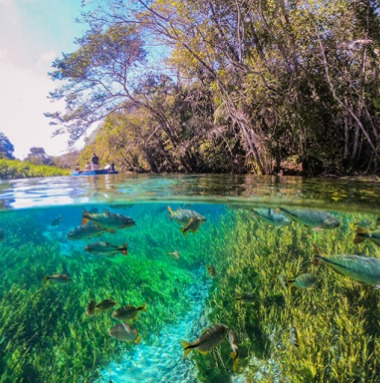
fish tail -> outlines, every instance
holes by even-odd
[[[174,257],[173,256],[171,252],[168,252],[168,258]]]
[[[90,216],[88,211],[85,209],[83,209],[82,217],[82,221],[81,224],[84,225],[89,222],[89,216]]]
[[[185,238],[187,234],[187,228],[180,228],[180,230],[183,234]]]
[[[144,304],[138,307],[138,310],[147,311],[147,306],[146,308],[147,304],[146,301]]]
[[[128,256],[128,242],[126,242],[121,248],[121,250],[120,248],[122,254],[126,256],[127,254]]]
[[[174,219],[173,218],[173,215],[174,213],[171,207],[169,205],[168,208],[167,208],[170,215],[170,220]]]
[[[356,235],[354,239],[354,244],[358,244],[362,242],[367,238],[369,233],[364,229],[360,227],[357,227],[356,234]]]
[[[295,279],[289,279],[291,280],[286,280],[286,281],[288,284],[296,282],[295,281]]]
[[[45,276],[44,279],[44,281],[48,283],[49,282],[51,278],[49,276]]]
[[[315,254],[314,257],[313,264],[316,266],[322,265],[320,264],[322,263],[324,259],[321,255],[317,254]]]
[[[239,357],[238,352],[231,352],[231,356],[234,361],[233,366],[233,371],[236,372],[238,364],[239,364]]]
[[[186,341],[182,340],[181,339],[181,343],[184,350],[184,354],[183,359],[185,359],[191,351],[193,349],[190,347],[190,343]]]
[[[138,344],[140,344],[140,337],[139,334],[135,340],[135,343]]]

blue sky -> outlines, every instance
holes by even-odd
[[[61,136],[51,138],[54,127],[49,126],[49,121],[42,113],[63,108],[63,104],[53,103],[47,99],[48,93],[58,85],[49,78],[47,72],[51,70],[51,62],[63,52],[69,53],[75,49],[74,38],[81,36],[85,26],[75,23],[74,19],[79,16],[82,10],[81,5],[81,0],[0,0],[0,82],[2,91],[0,93],[0,129],[10,140],[15,148],[15,155],[22,160],[33,146],[44,147],[46,152],[51,155],[58,155],[67,150],[67,137]]]

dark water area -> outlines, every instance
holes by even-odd
[[[380,190],[379,183],[276,177],[228,176],[108,176],[74,177],[4,181],[0,185],[0,382],[249,382],[380,382],[380,321],[380,290],[375,286],[380,285]],[[118,318],[116,311],[122,307],[132,312],[127,319]]]

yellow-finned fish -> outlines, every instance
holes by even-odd
[[[275,226],[283,226],[290,225],[292,221],[291,220],[291,219],[284,215],[275,212],[275,209],[269,208],[259,208],[257,209],[253,209],[251,210],[254,215],[255,215],[260,219],[268,224]]]
[[[123,341],[130,343],[134,342],[138,344],[140,343],[140,340],[138,332],[136,329],[128,324],[124,323],[119,323],[112,327],[109,331],[109,335],[118,340]]]
[[[256,301],[257,301],[257,297],[252,293],[244,293],[239,296],[238,296],[234,299],[241,301],[245,303],[252,303]]]
[[[201,225],[206,221],[206,218],[197,212],[193,210],[185,209],[180,208],[175,211],[174,212],[170,206],[168,206],[168,211],[170,215],[170,219],[173,220],[173,219],[182,226],[180,229],[183,233],[185,237],[188,232],[196,233]]]
[[[111,244],[107,242],[94,242],[96,243],[89,244],[86,246],[85,251],[89,252],[97,256],[113,256],[119,252],[123,254],[123,255],[127,255],[128,253],[128,243],[123,244],[125,245],[120,246]]]
[[[95,224],[104,228],[113,229],[121,229],[130,227],[135,225],[135,221],[131,218],[117,213],[113,213],[105,209],[104,209],[102,213],[91,213],[84,209],[82,216],[82,225],[88,223],[89,221]]]
[[[230,345],[232,349],[231,356],[234,362],[233,365],[233,371],[236,372],[238,364],[239,364],[239,349],[237,337],[235,331],[230,329],[228,332],[228,338]]]
[[[100,302],[95,306],[96,310],[103,311],[105,311],[113,308],[117,303],[117,302],[111,299],[105,299]]]
[[[45,277],[45,281],[50,283],[59,284],[67,284],[72,282],[72,278],[69,276],[65,274],[52,274],[54,275],[47,276]]]
[[[380,259],[378,258],[356,255],[335,255],[326,257],[319,254],[315,254],[315,261],[324,263],[329,266],[335,271],[345,276],[348,276],[357,281],[380,287]]]
[[[208,272],[211,278],[215,278],[216,276],[216,271],[214,266],[210,265],[206,265]]]
[[[327,212],[315,210],[294,208],[295,209],[279,208],[285,214],[291,219],[304,225],[316,229],[331,229],[336,228],[340,226],[340,221],[331,214]]]
[[[147,307],[146,309],[147,304],[145,302],[143,305],[135,307],[136,306],[129,305],[118,308],[117,310],[113,312],[112,317],[112,318],[117,319],[122,321],[129,320],[136,320],[140,311],[147,311]]]
[[[380,230],[368,231],[360,227],[357,227],[356,238],[355,236],[354,243],[356,244],[360,243],[367,239],[371,240],[374,243],[378,246],[380,246]]]
[[[307,288],[311,287],[317,283],[318,279],[316,275],[312,273],[306,273],[300,275],[293,279],[286,281],[289,283],[294,283],[294,285],[300,288]]]
[[[223,324],[218,323],[218,324],[213,325],[206,329],[201,336],[192,342],[188,342],[183,340],[180,341],[184,350],[184,358],[186,358],[191,351],[194,350],[203,354],[205,354],[222,343],[226,336],[228,331],[228,327]]]
[[[172,252],[168,252],[168,256],[169,258],[171,257],[176,260],[180,259],[180,253],[176,250]]]
[[[67,234],[67,238],[70,240],[77,240],[95,237],[100,235],[106,232],[110,232],[112,233],[116,232],[112,229],[108,229],[103,227],[101,227],[91,222],[89,222],[76,228]]]
[[[95,300],[91,299],[89,303],[87,304],[86,313],[87,316],[91,316],[95,315],[95,312],[96,304]]]

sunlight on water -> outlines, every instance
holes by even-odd
[[[380,291],[374,287],[380,284],[380,232],[379,189],[377,184],[351,182],[335,183],[319,180],[264,178],[238,176],[118,177],[88,177],[27,180],[1,183],[0,195],[3,210],[0,214],[0,382],[95,382],[99,383],[168,382],[301,382],[378,382],[380,367],[377,356],[380,351]],[[122,307],[132,313],[119,318],[117,312]]]

